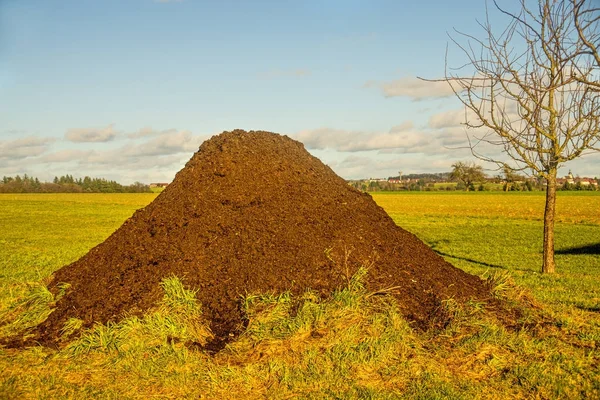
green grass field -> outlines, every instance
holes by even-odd
[[[416,234],[453,264],[475,274],[489,276],[495,287],[494,294],[524,312],[518,326],[507,327],[478,304],[459,305],[449,300],[445,305],[452,322],[442,331],[414,332],[399,314],[392,298],[370,295],[361,284],[368,276],[356,275],[352,283],[325,302],[309,292],[295,301],[288,294],[247,298],[244,303],[251,322],[246,333],[215,357],[183,345],[187,337],[202,342],[210,334],[199,321],[201,306],[176,278],[162,282],[166,298],[143,318],[129,317],[117,324],[95,327],[60,351],[39,347],[22,350],[0,349],[0,399],[9,398],[353,398],[467,399],[478,398],[600,398],[600,194],[585,192],[559,194],[556,236],[558,274],[551,276],[540,275],[541,257],[543,193],[409,193],[379,193],[372,196],[400,226]],[[0,337],[20,332],[46,316],[53,299],[40,283],[56,269],[77,259],[117,229],[135,210],[149,203],[157,194],[110,194],[18,195],[0,194]]]
[[[550,276],[540,274],[542,259],[544,192],[492,193],[478,193],[376,194],[374,198],[400,226],[414,233],[453,264],[473,274],[480,275],[488,271],[508,270],[518,283],[532,290],[536,298],[548,304],[565,304],[600,311],[600,245],[600,192],[560,192],[557,200],[556,249],[557,274]],[[576,248],[581,248],[582,254],[572,255]]]

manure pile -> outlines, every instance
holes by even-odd
[[[381,207],[368,195],[352,188],[328,167],[307,152],[302,144],[287,137],[268,132],[235,130],[215,136],[204,143],[166,189],[149,205],[138,211],[107,239],[77,261],[56,271],[48,287],[54,292],[60,282],[70,283],[70,288],[47,319],[35,329],[35,340],[45,345],[57,345],[64,322],[73,317],[83,320],[85,327],[117,320],[127,313],[143,313],[161,300],[163,293],[159,284],[164,277],[175,275],[189,288],[198,289],[197,295],[215,337],[214,346],[218,347],[243,330],[244,320],[240,307],[241,295],[255,293],[278,293],[288,290],[297,295],[310,288],[326,296],[339,287],[361,266],[368,266],[367,286],[371,291],[395,287],[394,291],[404,315],[420,327],[427,327],[442,299],[486,299],[490,294],[481,280],[450,265],[412,234],[397,226]]]

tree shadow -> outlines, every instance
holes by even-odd
[[[600,313],[600,305],[596,306],[589,306],[575,305],[575,307],[581,310],[592,312]]]
[[[480,261],[473,259],[465,257],[461,257],[446,253],[443,252],[438,250],[433,249],[436,253],[442,256],[456,259],[465,261],[479,265],[491,268],[504,269],[504,270],[508,269],[507,267]]]
[[[568,248],[555,251],[555,254],[564,255],[600,255],[600,243],[595,243],[597,244],[593,244],[576,247]]]
[[[437,248],[440,243],[448,243],[448,240],[438,240],[440,241],[435,241],[427,243],[432,250],[439,255],[442,256],[469,262],[475,264],[491,268],[502,269],[509,269],[505,266],[497,265],[481,261],[466,257],[462,257],[451,254],[438,250]]]
[[[531,270],[522,268],[513,267],[509,267],[505,265],[494,264],[482,261],[467,257],[459,256],[443,252],[437,249],[438,244],[443,243],[448,243],[448,240],[441,240],[439,241],[427,242],[430,248],[437,254],[443,257],[446,257],[464,261],[485,267],[504,270],[518,271],[531,272]]]

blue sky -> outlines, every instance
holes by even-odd
[[[455,160],[472,160],[460,122],[461,108],[446,86],[416,81],[416,76],[443,77],[447,32],[455,28],[479,34],[476,20],[485,17],[484,1],[321,1],[77,0],[0,0],[0,175],[30,174],[46,180],[65,173],[115,179],[123,183],[170,181],[203,141],[227,129],[270,130],[302,141],[307,149],[345,178],[386,177],[402,173],[447,171]],[[591,155],[567,165],[575,174],[600,177],[600,156]],[[460,53],[453,49],[449,61],[460,64]],[[505,0],[499,3],[517,10],[517,1]]]

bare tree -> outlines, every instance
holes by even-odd
[[[450,174],[450,179],[463,183],[467,191],[474,189],[474,184],[485,181],[485,175],[482,166],[472,163],[459,161],[453,164],[452,167],[453,169]]]
[[[526,0],[521,0],[521,9],[515,13],[503,9],[494,1],[495,8],[510,21],[498,34],[492,28],[489,17],[480,25],[484,31],[482,38],[457,31],[451,38],[468,60],[462,67],[450,69],[446,60],[446,80],[465,107],[465,122],[471,150],[476,157],[514,171],[526,171],[544,179],[546,183],[546,198],[544,220],[543,262],[542,271],[548,273],[555,272],[554,249],[554,230],[557,172],[560,165],[597,149],[600,137],[600,92],[597,88],[600,69],[597,54],[598,10],[591,8],[587,0],[539,0],[534,7],[529,7]],[[466,42],[461,44],[457,38]]]

